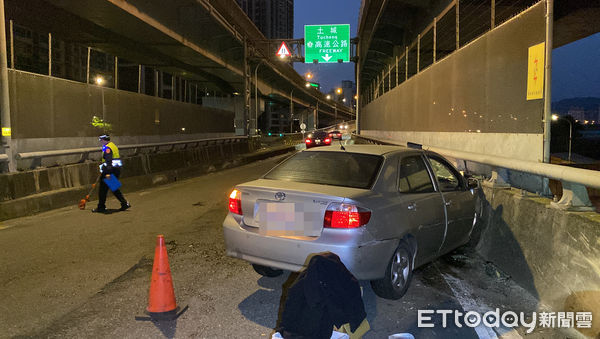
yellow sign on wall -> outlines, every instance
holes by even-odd
[[[528,66],[527,89],[527,100],[542,99],[544,94],[544,79],[545,57],[545,43],[541,43],[536,45],[529,47],[528,54]]]
[[[2,136],[6,137],[10,137],[11,135],[11,128],[3,127],[2,128]]]

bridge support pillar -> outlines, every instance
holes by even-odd
[[[16,162],[13,155],[16,154],[13,146],[12,135],[10,110],[8,73],[7,54],[6,32],[4,8],[4,0],[0,0],[0,123],[1,131],[0,154],[6,155],[7,167],[8,171],[12,172],[16,171]]]
[[[595,211],[595,208],[590,201],[586,187],[580,184],[573,183],[565,181],[562,181],[562,188],[563,192],[560,201],[556,202],[551,202],[549,207],[552,208],[569,211],[585,212],[586,211]]]
[[[508,181],[508,171],[503,168],[493,168],[491,178],[488,180],[483,182],[482,185],[487,187],[494,188],[498,188],[509,189],[511,186]]]

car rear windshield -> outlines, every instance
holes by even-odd
[[[323,138],[327,137],[327,133],[325,132],[324,132],[318,131],[320,132],[315,132],[310,135],[314,138]]]
[[[324,152],[306,151],[298,153],[279,165],[266,174],[264,178],[269,179],[308,183],[330,185],[365,189],[369,188],[373,185],[384,157],[383,156],[364,154],[343,152]]]

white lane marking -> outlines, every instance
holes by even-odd
[[[436,268],[440,274],[444,279],[459,303],[465,312],[474,311],[483,315],[485,313],[492,310],[491,308],[481,301],[476,301],[470,297],[473,289],[465,282],[451,275],[442,273],[436,265]],[[498,338],[497,334],[493,329],[486,326],[482,322],[478,326],[474,328],[479,338],[484,339],[491,339]],[[522,339],[522,337],[514,328],[508,329],[501,326],[500,331],[502,331],[500,338],[505,339]]]
[[[482,303],[477,303],[473,298],[469,297],[471,289],[460,280],[448,274],[444,274],[440,272],[441,275],[444,279],[455,297],[465,312],[473,311],[481,313],[483,309],[491,309]],[[496,339],[498,338],[494,330],[480,323],[479,325],[474,328],[477,334],[480,339]]]

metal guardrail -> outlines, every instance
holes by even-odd
[[[239,140],[246,140],[246,136],[239,137],[226,137],[178,141],[162,143],[150,143],[118,146],[120,150],[135,149],[135,153],[139,153],[139,149],[150,148],[154,148],[157,152],[159,148],[164,147],[171,146],[171,149],[178,145],[186,145],[186,147],[191,144],[196,144],[196,145],[204,143],[208,144],[212,142],[216,144],[221,144],[235,142],[239,142]],[[85,158],[90,153],[95,152],[99,152],[99,148],[97,146],[92,148],[80,148],[60,150],[55,150],[32,152],[16,153],[16,160],[42,158],[47,157],[80,154]],[[2,155],[0,155],[0,159],[2,159]]]
[[[423,145],[423,149],[432,151],[453,158],[470,161],[491,166],[498,168],[492,171],[492,175],[491,184],[508,185],[502,177],[498,175],[498,169],[509,169],[521,172],[561,181],[563,188],[563,196],[559,202],[553,202],[551,206],[561,209],[577,211],[590,211],[594,210],[588,196],[586,187],[600,188],[600,171],[591,170],[546,163],[540,163],[504,157],[500,156],[453,150],[444,148]],[[353,134],[353,136],[366,140],[371,143],[380,144],[406,146],[389,141],[380,140],[359,135]]]

